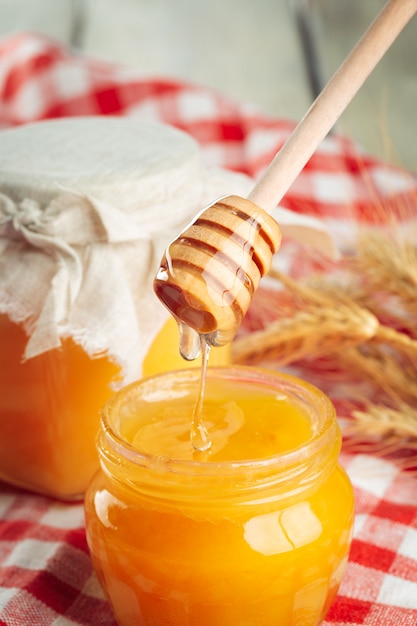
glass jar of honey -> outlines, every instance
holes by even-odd
[[[140,377],[186,366],[178,351],[178,328],[153,294],[152,281],[165,245],[209,200],[237,188],[246,193],[248,180],[226,171],[211,172],[203,166],[198,145],[191,137],[172,127],[125,118],[93,117],[55,119],[1,131],[0,161],[0,480],[65,500],[81,497],[99,464],[95,444],[101,407],[117,388]],[[228,363],[228,350],[213,352],[213,363]]]
[[[341,437],[333,405],[320,390],[294,377],[253,367],[208,368],[202,416],[212,444],[208,451],[195,451],[190,442],[190,426],[199,386],[199,370],[184,370],[151,377],[123,388],[107,402],[102,413],[98,445],[101,467],[87,491],[85,503],[87,538],[94,566],[119,626],[317,626],[326,614],[338,590],[348,556],[352,530],[354,505],[352,485],[338,461]]]

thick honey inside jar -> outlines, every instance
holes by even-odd
[[[71,339],[64,340],[61,348],[52,350],[26,361],[21,361],[27,339],[22,327],[9,321],[6,315],[0,315],[0,437],[0,479],[35,491],[62,498],[81,497],[98,466],[98,459],[95,442],[99,426],[99,417],[101,408],[114,392],[112,386],[120,374],[119,368],[105,357],[92,359]],[[156,338],[145,359],[143,376],[184,367],[185,363],[178,351],[178,330],[174,321],[169,319]],[[230,360],[227,349],[213,351],[213,363],[226,365]]]
[[[73,497],[82,494],[97,466],[95,444],[100,406],[113,393],[110,384],[118,372],[118,368],[105,358],[91,359],[70,339],[63,341],[63,346],[22,363],[22,356],[27,338],[22,326],[11,323],[6,316],[0,316],[0,341],[2,348],[0,352],[0,478],[17,485],[54,496]]]
[[[317,626],[327,613],[340,584],[349,551],[353,518],[353,494],[351,484],[338,462],[340,435],[332,404],[320,391],[292,377],[250,368],[209,368],[202,416],[213,444],[208,452],[195,452],[189,439],[190,417],[198,386],[199,371],[190,369],[151,378],[123,389],[110,400],[103,411],[99,448],[101,468],[86,494],[87,537],[95,569],[120,626],[308,626]]]

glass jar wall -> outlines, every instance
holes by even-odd
[[[351,484],[338,462],[340,434],[332,404],[320,391],[301,381],[284,375],[251,368],[210,368],[202,416],[213,444],[209,452],[194,452],[188,438],[199,373],[191,370],[154,377],[123,389],[110,400],[103,411],[99,448],[101,467],[86,495],[87,536],[95,568],[120,626],[277,626],[317,626],[328,610],[340,584],[349,550],[353,517],[353,496]]]

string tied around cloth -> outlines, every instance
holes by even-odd
[[[25,229],[37,228],[42,219],[42,211],[37,201],[26,198],[21,202],[16,204],[13,200],[4,194],[0,194],[0,223],[2,236],[7,235],[12,238],[15,233],[24,232]],[[6,229],[11,226],[8,234]]]

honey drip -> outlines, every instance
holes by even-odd
[[[273,256],[279,247],[281,238],[280,230],[274,219],[262,209],[249,200],[236,196],[227,196],[209,206],[168,245],[154,281],[154,292],[178,322],[180,334],[179,349],[182,357],[188,361],[196,359],[201,352],[202,362],[198,396],[192,417],[191,442],[195,451],[204,452],[210,449],[211,441],[203,422],[202,413],[206,376],[210,346],[224,346],[233,340],[261,279],[270,268]]]
[[[205,452],[209,450],[212,443],[203,422],[202,414],[204,399],[205,386],[208,363],[210,351],[210,345],[205,335],[200,334],[182,322],[177,319],[180,337],[179,340],[179,348],[182,358],[188,361],[195,360],[201,353],[201,367],[198,391],[196,402],[193,411],[190,434],[190,439],[192,446],[196,452]]]
[[[202,410],[203,408],[205,387],[208,362],[210,351],[210,346],[206,341],[204,336],[200,334],[201,358],[201,369],[198,392],[197,399],[194,407],[191,426],[190,437],[191,443],[195,451],[200,452],[205,452],[209,450],[212,444],[211,440],[203,422]]]
[[[179,350],[182,358],[188,361],[193,361],[200,355],[202,343],[201,335],[187,325],[177,319],[179,331]]]

